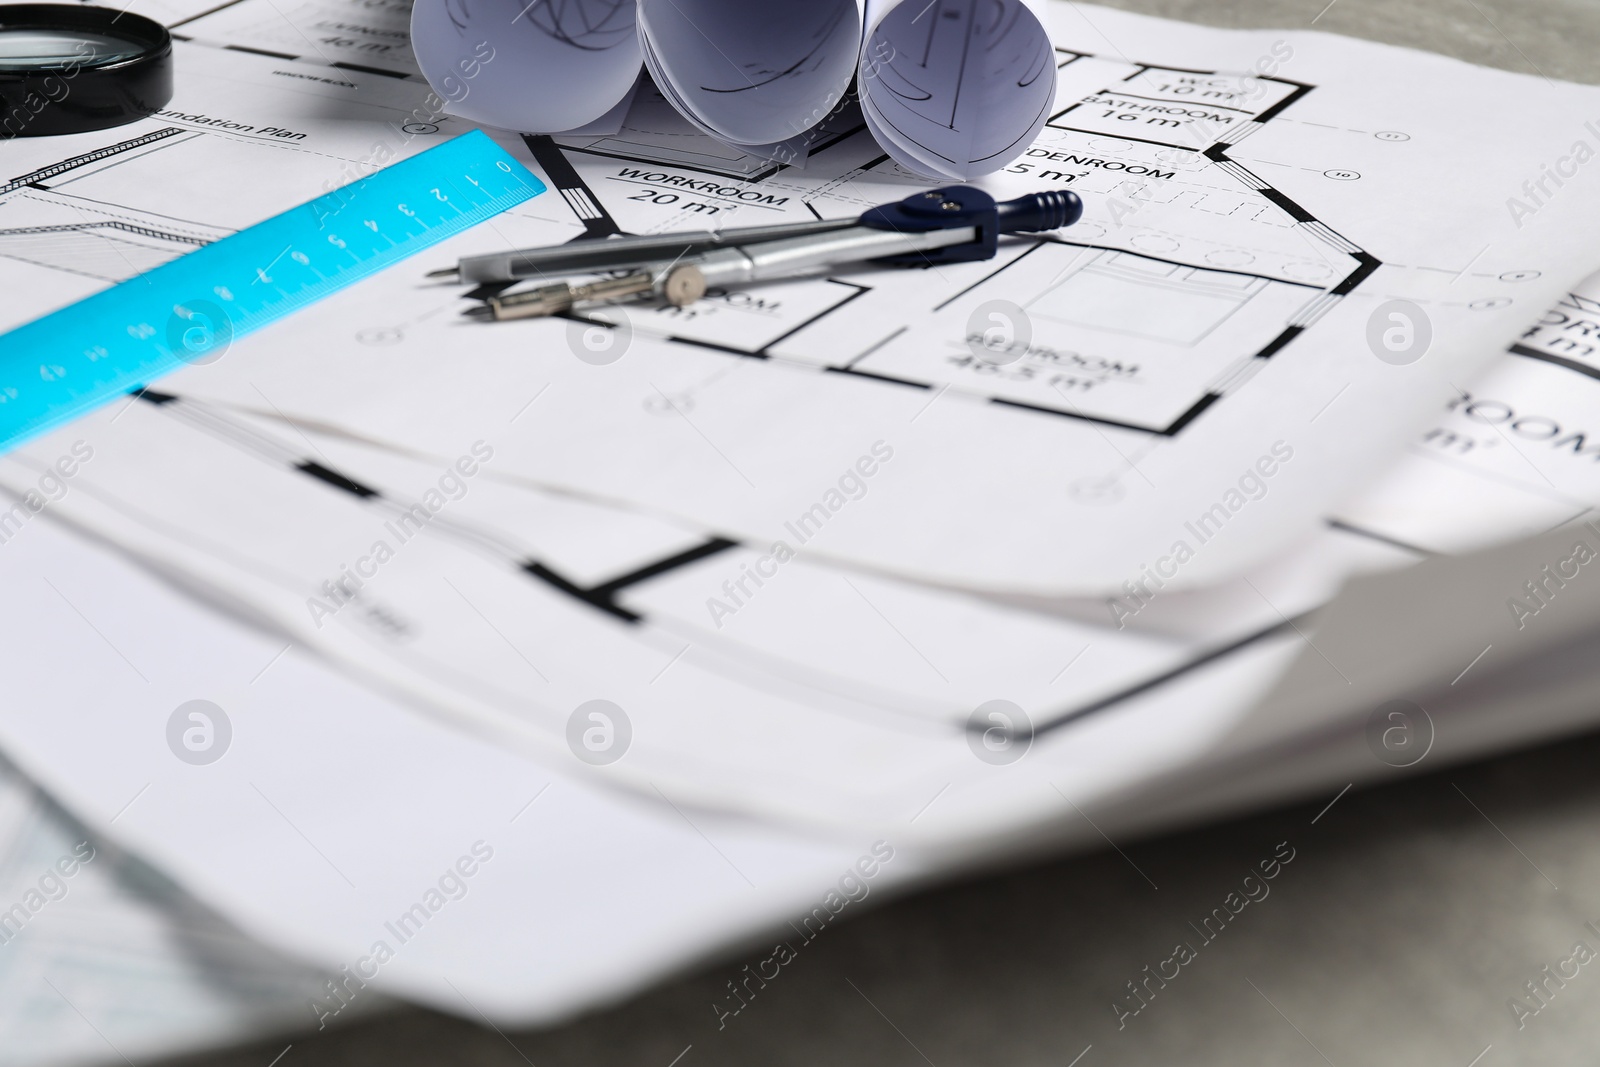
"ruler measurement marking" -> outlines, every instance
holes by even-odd
[[[546,186],[480,132],[458,138],[304,204],[0,336],[0,384],[0,452],[184,365],[204,352],[173,351],[169,334],[181,335],[189,326],[209,330],[216,326],[190,305],[218,300],[232,338],[251,332],[545,191]],[[281,248],[262,268],[260,248]],[[421,211],[407,205],[430,201],[440,210]],[[385,213],[398,219],[394,228],[378,224]],[[462,198],[460,203],[442,191],[447,187]]]

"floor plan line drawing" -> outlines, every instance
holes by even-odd
[[[621,233],[620,228],[598,198],[565,156],[562,148],[550,136],[526,134],[522,138],[528,149],[549,180],[585,227],[584,238],[598,239]]]
[[[836,289],[833,299],[822,307],[795,323],[784,322],[780,333],[752,345],[740,346],[675,332],[673,325],[675,309],[659,309],[668,319],[658,330],[645,321],[634,320],[629,328],[654,334],[667,341],[739,357],[761,360],[773,359],[772,349],[822,319],[831,312],[841,308],[871,291],[869,287],[853,281],[832,278],[820,279],[820,285]],[[612,329],[617,324],[603,308],[582,310],[566,310],[558,317]],[[744,294],[718,287],[708,291],[704,301],[733,300]],[[825,372],[873,377],[884,377],[852,369],[849,365],[822,367]],[[923,383],[897,382],[919,388],[927,388]],[[865,353],[854,358],[863,358]]]
[[[1080,308],[1111,300],[1149,309],[1177,308],[1169,331],[1127,339],[1143,375],[1160,359],[1174,393],[1147,412],[1137,389],[1121,389],[1119,403],[1102,408],[1098,397],[1139,382],[1139,374],[1100,376],[1056,369],[1061,347],[1045,345],[998,371],[977,357],[955,370],[939,361],[946,353],[909,352],[910,339],[879,334],[827,358],[808,343],[833,315],[871,315],[876,279],[851,278],[856,298],[823,303],[760,344],[711,336],[670,321],[650,330],[675,342],[741,356],[809,363],[828,373],[923,389],[948,386],[1006,409],[1174,438],[1286,348],[1382,266],[1378,260],[1234,157],[1229,150],[1315,92],[1312,85],[1276,76],[1243,77],[1214,71],[1161,66],[1057,48],[1058,100],[1044,127],[1062,148],[1037,164],[1032,149],[1010,171],[1066,188],[1112,174],[1153,175],[1152,183],[1187,187],[1177,194],[1209,204],[1233,197],[1233,216],[1246,221],[1265,212],[1285,218],[1323,265],[1295,263],[1280,248],[1274,270],[1243,262],[1260,254],[1248,244],[1187,254],[1169,234],[1149,233],[1123,243],[1073,231],[1040,238],[980,279],[933,303],[935,313],[998,291],[1034,291],[1024,310],[1046,309],[1046,325],[1072,338],[1087,327],[1103,346],[1091,363],[1119,346],[1106,322],[1082,317]],[[641,229],[617,200],[650,195],[653,179],[660,203],[697,192],[710,204],[727,206],[701,175],[727,180],[729,190],[754,190],[786,173],[815,169],[829,180],[795,199],[814,217],[855,179],[889,172],[895,165],[880,149],[836,176],[827,161],[868,135],[858,108],[843,108],[825,121],[833,126],[810,146],[805,170],[757,157],[709,138],[680,118],[659,91],[645,83],[617,134],[522,137],[530,152],[591,240]],[[238,1],[183,22],[203,41],[219,10],[244,11],[250,6]],[[612,161],[629,165],[610,175],[596,171]],[[1070,261],[1073,275],[1062,284],[1053,277]],[[601,311],[580,318],[605,325]]]
[[[247,0],[231,0],[196,12],[177,11],[180,17],[167,23],[169,31],[178,40],[245,53],[396,78],[421,81],[409,43],[410,0],[363,0],[357,4],[341,0],[300,0],[290,5],[252,3]]]
[[[211,175],[229,168],[292,179],[307,157],[326,162],[329,181],[374,167],[356,143],[324,137],[334,131],[322,125],[307,125],[318,132],[311,141],[303,130],[287,131],[263,121],[275,112],[258,113],[234,109],[221,97],[211,113],[179,108],[146,119],[140,127],[108,132],[103,143],[54,159],[46,143],[29,144],[31,168],[0,185],[0,257],[109,282],[120,282],[261,220]],[[406,115],[414,89],[368,85],[366,107],[374,114]],[[203,81],[238,61],[272,75],[285,73],[277,61],[245,58],[233,62],[197,49],[196,78]],[[279,204],[283,210],[316,191],[315,186],[282,183]],[[304,96],[293,81],[274,89]],[[411,138],[418,148],[428,143],[424,137]]]
[[[688,548],[654,559],[597,582],[577,582],[559,568],[540,561],[503,532],[439,515],[420,529],[486,556],[556,592],[641,634],[651,630],[686,641],[681,625],[667,626],[647,609],[620,599],[628,589],[744,546],[743,542],[713,534]],[[340,493],[357,503],[392,517],[405,513],[404,499],[371,483],[366,477],[320,459],[309,459],[303,446],[243,424],[230,411],[184,396],[144,387],[131,396],[183,424],[261,462],[302,475]],[[1292,628],[1307,621],[1301,617],[1261,627],[1185,655],[1167,667],[1075,704],[1069,701],[1034,714],[1033,737],[1054,734],[1075,723],[1112,710],[1148,692],[1294,632]],[[768,652],[752,647],[742,672],[772,673],[775,682],[800,684],[846,694],[839,680],[798,663],[781,664]],[[965,712],[949,717],[945,725],[956,734],[974,729]],[[211,552],[205,541],[185,542],[194,551]],[[268,575],[270,580],[298,585],[290,576]],[[130,513],[138,522],[150,521],[140,513]]]
[[[454,313],[461,289],[425,282],[419,263],[312,311],[277,337],[238,345],[233,359],[173,381],[171,393],[224,407],[259,431],[282,401],[276,436],[293,447],[292,423],[327,434],[310,450],[268,468],[175,430],[169,457],[214,475],[214,494],[233,484],[255,518],[277,492],[298,505],[303,526],[319,536],[279,566],[277,589],[256,580],[273,560],[270,522],[255,525],[205,517],[210,500],[194,496],[194,529],[159,530],[128,512],[90,511],[91,485],[157,517],[183,490],[133,480],[162,467],[136,449],[167,444],[156,434],[137,441],[126,428],[171,417],[143,413],[154,393],[119,424],[125,466],[91,473],[81,514],[114,530],[124,523],[129,544],[163,559],[212,532],[211,560],[195,559],[194,574],[261,596],[288,632],[315,637],[302,609],[307,594],[342,564],[335,556],[407,497],[408,474],[377,451],[386,445],[416,464],[453,453],[451,436],[492,431],[503,461],[474,487],[477,497],[449,514],[366,594],[427,663],[406,667],[401,642],[380,650],[379,620],[357,620],[359,605],[325,637],[359,669],[401,666],[436,692],[469,681],[477,662],[450,659],[457,640],[486,662],[498,656],[497,707],[526,709],[540,731],[558,707],[526,672],[548,685],[589,685],[622,677],[615,664],[627,662],[630,685],[667,666],[687,642],[697,646],[668,682],[684,673],[748,693],[727,703],[748,720],[759,696],[799,694],[830,702],[828,720],[875,727],[878,716],[941,735],[961,746],[963,687],[986,685],[988,677],[1034,688],[1011,694],[1044,731],[1071,743],[1179,678],[1206,686],[1218,672],[1273,657],[1296,643],[1296,627],[1277,615],[1230,621],[1203,634],[1160,631],[1158,619],[1132,634],[1112,634],[1097,595],[1121,574],[1075,585],[1056,578],[1064,605],[1001,625],[984,613],[1037,605],[983,593],[1023,588],[1015,572],[992,580],[975,567],[959,577],[974,598],[961,601],[983,628],[948,673],[943,652],[920,656],[927,672],[886,631],[943,639],[952,631],[930,597],[912,589],[924,573],[885,554],[861,553],[880,573],[850,574],[863,585],[862,604],[848,603],[838,562],[855,563],[854,550],[819,540],[751,610],[724,628],[707,595],[780,536],[779,521],[800,513],[773,493],[770,514],[722,505],[746,488],[764,493],[788,454],[807,479],[826,471],[816,458],[881,428],[907,461],[874,486],[872,501],[829,528],[830,539],[880,520],[869,509],[908,514],[908,498],[923,530],[933,527],[953,471],[973,456],[968,484],[1000,486],[979,467],[993,460],[1020,472],[996,512],[1032,497],[1067,502],[1047,521],[1006,524],[1074,537],[1072,511],[1080,505],[1142,504],[1133,476],[1124,497],[1088,500],[1089,480],[1152,457],[1175,466],[1206,453],[1216,431],[1277,432],[1345,372],[1375,369],[1360,341],[1366,302],[1415,262],[1419,246],[1433,259],[1455,261],[1453,249],[1385,231],[1379,248],[1390,263],[1369,283],[1378,260],[1339,232],[1374,184],[1407,176],[1432,158],[1418,148],[1365,143],[1358,152],[1346,132],[1319,132],[1296,123],[1329,115],[1342,82],[1308,73],[1301,83],[1263,79],[1264,99],[1195,105],[1179,98],[1221,76],[1082,55],[1059,68],[1064,91],[1052,123],[1009,175],[984,179],[982,188],[1003,199],[1040,188],[1073,188],[1098,210],[1087,225],[1041,239],[1005,242],[997,259],[943,271],[844,270],[832,276],[713,293],[697,306],[672,310],[630,304],[626,328],[636,329],[631,360],[586,359],[574,339],[592,339],[575,321],[618,326],[611,307],[566,320],[474,330]],[[701,165],[699,148],[674,160],[620,158],[551,138],[497,135],[559,192],[460,242],[467,255],[498,238],[505,247],[743,223],[731,210],[690,213],[688,191],[714,199],[734,187],[771,201],[749,214],[765,220],[847,216],[862,204],[905,197],[913,187],[866,137],[845,136],[800,167],[726,177]],[[193,169],[191,152],[275,174],[273,158],[217,130],[173,138],[110,174],[142,180],[120,198],[92,174],[111,160],[74,169],[71,191],[245,225],[197,196],[153,187]],[[306,97],[340,100],[352,91],[326,69],[302,70],[303,83],[279,76],[291,67],[273,59],[181,45],[195,64],[260,69],[264,84]],[[988,361],[972,350],[970,324],[986,302],[1011,299],[1034,318],[1034,333]],[[262,203],[303,196],[358,147],[332,137],[301,157],[299,185],[262,182]],[[81,236],[91,229],[25,213],[33,188],[0,202],[0,223],[33,231],[14,238]],[[623,653],[596,669],[561,660],[561,639],[592,631]],[[416,83],[348,75],[366,106],[389,90],[402,106],[422,90]],[[1097,544],[1075,545],[1070,562],[1046,543],[1029,560],[1038,573],[1111,556]],[[1337,184],[1307,164],[1347,164],[1370,173],[1367,186]],[[1330,449],[1349,440],[1350,402],[1318,428]],[[1062,664],[1092,637],[1099,645],[1061,688],[1045,693]],[[995,498],[974,493],[957,541],[985,533],[981,505]],[[54,164],[67,151],[37,145],[6,173]],[[561,507],[611,507],[580,550],[588,519],[568,521]],[[465,610],[481,592],[501,599],[479,627]],[[1120,230],[1103,210],[1121,195],[1138,208]],[[802,633],[815,605],[847,624]],[[392,338],[361,340],[373,325],[407,314]],[[1176,530],[1155,507],[1140,512],[1139,528]],[[265,121],[262,113],[212,107],[206,113],[227,120]],[[1037,648],[1047,670],[1002,670]],[[352,519],[350,529],[303,522],[323,511]],[[687,395],[699,427],[678,419],[676,398]],[[246,535],[233,548],[239,564],[221,559],[229,534]],[[558,401],[521,414],[553,384]],[[1215,124],[1214,137],[1198,151],[1197,126]],[[1261,115],[1295,116],[1262,134]],[[462,605],[437,574],[461,580]],[[1146,478],[1155,496],[1174,484],[1163,477]],[[1065,725],[1111,710],[1085,731]],[[891,550],[912,546],[914,535],[885,539]],[[101,228],[118,236],[149,237],[135,228]],[[407,418],[436,399],[432,418]],[[100,138],[75,141],[73,152],[96,146]],[[1335,513],[1318,504],[1313,524]]]
[[[226,44],[221,46],[224,50],[239,52],[271,58],[287,60],[303,61],[302,57],[287,53],[283,53],[239,44]],[[193,38],[183,38],[188,41]]]
[[[626,627],[631,634],[654,633],[683,640],[675,630],[664,626],[641,607],[624,604],[620,598],[628,589],[738,547],[742,543],[712,534],[688,548],[634,566],[598,582],[578,582],[561,569],[539,559],[511,536],[478,523],[458,521],[448,516],[435,516],[416,531],[464,547],[486,558]],[[179,422],[257,460],[305,476],[405,526],[408,512],[403,498],[375,486],[369,480],[307,456],[301,447],[243,425],[230,413],[180,395],[144,388],[131,395]],[[861,699],[848,694],[848,683],[800,663],[784,661],[753,648],[748,650],[746,669],[770,675],[776,683],[791,683],[795,677],[811,688],[837,692],[857,704]],[[304,585],[289,576],[273,574],[269,579],[299,589]],[[778,662],[792,677],[785,679],[782,671],[774,671],[766,661]],[[210,551],[204,542],[187,542],[195,551]],[[948,724],[955,730],[965,716],[954,716]]]
[[[168,126],[41,166],[0,186],[0,206],[25,202],[34,218],[56,218],[60,222],[11,227],[0,225],[0,257],[113,283],[124,281],[234,232],[230,228],[171,213],[98,198],[100,176],[111,169],[153,161],[159,165],[174,152],[206,151],[206,143],[228,138],[228,134],[175,126]],[[191,208],[180,198],[172,205],[186,212]]]
[[[1213,141],[1209,144],[1179,136],[1133,136],[1114,130],[1118,139],[1183,151],[1197,151],[1223,172],[1285,213],[1312,238],[1348,256],[1355,262],[1350,272],[1329,287],[1237,270],[1226,272],[1282,285],[1295,285],[1325,293],[1329,299],[1347,296],[1382,266],[1378,259],[1350,242],[1255,173],[1229,157],[1227,148],[1251,135],[1313,91],[1313,86],[1276,77],[1260,76],[1256,83],[1273,83],[1287,91],[1258,112],[1212,102],[1196,108],[1170,91],[1166,96],[1126,93],[1104,88],[1053,113],[1047,127],[1093,135],[1107,132],[1106,118],[1115,112],[1118,123],[1131,116],[1139,126],[1137,106],[1118,103],[1127,98],[1164,106],[1144,118],[1182,132],[1188,126]],[[1225,395],[1222,389],[1211,388],[1165,425],[1144,425],[1005,398],[992,398],[994,402],[1174,437]],[[1333,306],[1333,299],[1312,300],[1242,364],[1219,376],[1218,381],[1248,379],[1249,361],[1270,359],[1286,347]],[[1230,77],[1219,72],[1140,65],[1122,78],[1124,85],[1139,79],[1188,77],[1209,80]],[[1206,111],[1223,110],[1245,121],[1213,136]],[[1054,242],[1119,254],[1119,248],[1079,244],[1068,234],[1050,238]],[[1097,57],[1072,51],[1062,68]],[[1084,108],[1106,107],[1106,114],[1085,121]],[[1180,267],[1196,265],[1153,255],[1146,258]],[[1182,118],[1198,119],[1204,126],[1164,117],[1176,109]],[[1013,260],[985,280],[999,277],[1018,260]]]
[[[1325,524],[1330,530],[1382,544],[1420,560],[1438,556],[1438,552],[1400,539],[1380,531],[1361,526],[1343,519],[1326,519]]]
[[[0,186],[0,196],[28,186],[42,187],[42,183],[49,179],[78,168],[155,143],[164,139],[189,132],[179,127],[168,127],[64,160],[13,179]]]
[[[417,76],[393,70],[354,63],[342,60],[330,60],[323,57],[320,61],[330,67],[403,80],[420,80]],[[271,58],[299,62],[318,61],[316,57],[310,57],[234,43],[220,45],[224,50],[239,52]],[[206,41],[174,34],[179,39],[205,44]]]
[[[1600,368],[1571,359],[1535,349],[1517,343],[1510,348],[1511,353],[1527,358],[1548,363],[1593,378],[1600,379]]]
[[[53,233],[67,233],[98,229],[112,229],[134,234],[200,246],[208,242],[203,239],[187,235],[153,229],[116,221],[0,229],[0,237]]]
[[[63,221],[12,227],[0,226],[0,257],[115,284],[226,235],[225,230],[192,221],[80,197],[61,188],[80,179],[183,144],[204,134],[174,126],[129,138],[37,168],[0,186],[0,204],[28,204],[26,208]]]
[[[773,401],[803,372],[808,395],[871,411],[877,405],[918,405],[947,388],[972,419],[1020,434],[1127,433],[1158,453],[1195,426],[1227,425],[1287,375],[1317,373],[1329,334],[1349,326],[1351,293],[1367,301],[1383,264],[1343,231],[1364,189],[1356,173],[1320,169],[1341,162],[1387,181],[1392,168],[1425,162],[1416,145],[1350,145],[1347,133],[1311,129],[1341,91],[1336,77],[1246,78],[1181,62],[1168,66],[1082,52],[1060,54],[1056,100],[1039,139],[1010,167],[980,183],[999,199],[1042,189],[1075,189],[1092,209],[1080,225],[1046,237],[1004,242],[996,260],[939,271],[842,270],[831,276],[713,293],[692,308],[665,310],[642,302],[615,313],[639,334],[637,354],[665,355],[682,376],[670,391],[733,423],[738,415],[722,408],[734,355],[766,367],[740,376],[738,385]],[[559,192],[509,224],[537,243],[744,224],[743,203],[754,222],[846,216],[918,189],[870,137],[846,127],[804,163],[770,172],[722,158],[713,138],[627,118],[607,146],[571,137],[517,136],[514,150]],[[1033,335],[1010,350],[974,351],[970,317],[998,299],[1013,301],[1033,319]],[[305,67],[285,90],[342,100],[357,85],[369,104],[391,95],[402,112],[420,83],[355,76],[331,83]],[[133,163],[130,175],[180,169],[194,151],[256,163],[257,154],[210,128],[191,131],[201,147],[173,146],[154,164]],[[568,349],[555,332],[512,370],[534,376],[563,372]],[[254,64],[275,83],[290,68],[279,61],[193,48],[219,64]],[[73,192],[95,197],[103,162],[73,170]],[[711,531],[747,533],[740,520],[708,511],[697,515]],[[430,288],[419,299],[447,315],[461,295]],[[124,229],[102,228],[14,236],[139,235]],[[163,196],[157,209],[205,219],[190,203]],[[613,326],[610,308],[596,308],[570,320]],[[659,414],[649,395],[626,398],[623,409]],[[243,14],[261,22],[266,6],[253,0],[226,9]],[[1138,210],[1121,221],[1107,215],[1106,204],[1121,199]],[[65,218],[22,216],[9,225],[67,225]],[[332,10],[340,0],[307,0],[306,9]],[[1387,271],[1414,270],[1397,250]],[[175,115],[136,129],[179,125]],[[36,149],[31,164],[56,164]],[[225,118],[264,121],[251,112]]]
[[[1600,277],[1592,277],[1558,299],[1505,349],[1506,355],[1478,378],[1451,383],[1454,393],[1431,424],[1423,426],[1408,444],[1403,460],[1364,497],[1350,503],[1327,523],[1332,528],[1400,548],[1415,558],[1458,554],[1517,537],[1541,536],[1592,518],[1600,491],[1600,428],[1595,422],[1594,392],[1600,379],[1600,299]]]
[[[342,61],[333,61],[330,66],[339,69],[404,80],[417,80],[416,76],[384,68]]]
[[[646,73],[620,130],[610,135],[556,134],[562,148],[589,156],[646,164],[655,163],[756,185],[795,167],[760,153],[719,142],[689,124],[650,81]],[[868,129],[857,105],[850,96],[806,135],[805,159],[813,158]]]
[[[169,31],[212,15],[247,1],[245,0],[227,0],[215,6],[169,23],[168,27]]]
[[[1230,155],[1231,149],[1315,91],[1314,86],[1277,77],[1257,77],[1246,95],[1237,76],[1143,64],[1066,51],[1057,69],[1062,94],[1040,141],[1006,172],[1011,182],[1070,188],[1100,182],[1084,194],[1127,195],[1104,183],[1123,177],[1145,180],[1145,195],[1206,213],[1214,239],[1189,241],[1134,216],[1123,234],[1087,222],[1057,234],[1008,241],[999,260],[926,305],[931,316],[949,319],[950,352],[929,352],[903,330],[910,284],[900,278],[861,273],[748,292],[776,303],[808,286],[805,307],[770,336],[700,328],[725,294],[714,294],[690,313],[629,312],[629,325],[670,341],[735,356],[804,364],[827,373],[926,390],[947,387],[1005,409],[1174,438],[1254,375],[1381,268],[1381,261]],[[656,198],[662,204],[699,194],[713,213],[734,199],[717,193],[762,189],[792,167],[720,168],[700,157],[710,138],[685,139],[671,152],[629,141],[627,131],[605,142],[559,138],[524,138],[590,238],[640,229],[638,212],[619,200]],[[835,214],[862,180],[875,182],[896,167],[880,149],[851,161],[864,129],[851,125],[815,149],[807,169],[766,196],[777,202],[792,184],[809,215]],[[1036,346],[990,360],[964,340],[963,306],[984,299],[1014,299],[1033,320]],[[604,308],[568,317],[610,326]],[[824,179],[821,190],[798,185],[809,170]],[[695,177],[710,173],[729,179],[728,190]],[[1144,383],[1155,372],[1162,377],[1158,400]],[[649,217],[649,230],[663,229],[660,212]],[[1116,405],[1097,402],[1121,387]],[[1099,347],[1082,351],[1080,337]]]
[[[111,220],[29,227],[0,228],[0,256],[109,282],[119,282],[210,242],[207,238]]]

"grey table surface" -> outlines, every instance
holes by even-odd
[[[1101,1067],[1112,1064],[1396,1064],[1453,1067],[1595,1062],[1600,1051],[1600,964],[1567,963],[1580,941],[1599,954],[1600,866],[1600,735],[1350,793],[1319,817],[1326,800],[1036,866],[942,886],[868,911],[834,928],[721,1030],[712,1007],[749,956],[715,962],[620,1005],[545,1031],[506,1032],[410,1008],[318,1034],[293,1035],[182,1062],[210,1067],[279,1067],[601,1065],[707,1067],[732,1064],[942,1067],[971,1064]],[[1575,81],[1600,83],[1600,0],[1111,0],[1110,6],[1222,26],[1318,29],[1444,53],[1477,63]],[[1192,931],[1282,841],[1295,851],[1262,900],[1251,904],[1209,945]],[[1120,1020],[1113,1002],[1166,958],[1184,940],[1202,947],[1139,1011]],[[1578,972],[1559,985],[1539,973],[1546,966]],[[1539,1012],[1516,1018],[1508,1002],[1516,997]],[[1544,981],[1543,1007],[1523,986]]]

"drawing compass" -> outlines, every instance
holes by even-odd
[[[1082,202],[1073,192],[1049,191],[998,203],[983,190],[964,185],[919,192],[899,202],[876,207],[853,219],[744,230],[723,230],[709,243],[703,234],[664,235],[582,243],[503,254],[538,261],[546,278],[611,271],[613,275],[576,285],[562,282],[495,296],[463,313],[475,319],[500,320],[547,316],[568,311],[577,304],[652,296],[678,307],[691,305],[713,288],[827,272],[849,264],[928,266],[992,259],[1002,234],[1046,232],[1071,225],[1082,216]],[[464,260],[460,276],[470,276]]]

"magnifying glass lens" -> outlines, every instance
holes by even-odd
[[[173,94],[172,38],[164,26],[150,19],[121,10],[84,4],[11,3],[0,0],[0,145],[12,137],[57,135],[111,128],[152,115],[167,105]]]
[[[115,62],[136,57],[142,50],[139,45],[128,40],[86,31],[68,31],[40,28],[0,27],[0,69],[34,69],[64,66],[73,62],[95,64]]]

